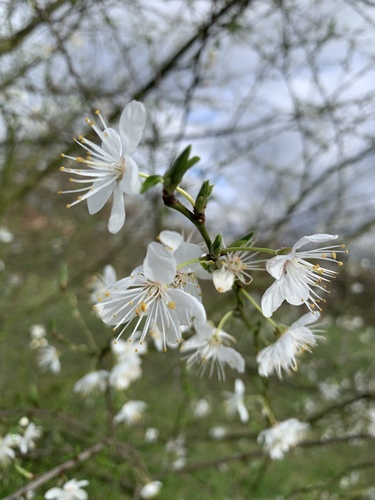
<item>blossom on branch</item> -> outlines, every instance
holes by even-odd
[[[88,373],[76,382],[73,387],[73,391],[80,394],[85,397],[105,392],[108,385],[109,372],[105,370],[100,370],[94,371]]]
[[[31,422],[24,430],[19,443],[19,447],[21,454],[25,454],[31,449],[35,448],[35,441],[41,437],[42,433],[42,428],[38,426]]]
[[[320,313],[317,312],[313,313],[309,312],[296,321],[278,338],[276,342],[260,351],[257,356],[258,369],[259,375],[267,377],[275,371],[280,379],[282,378],[282,370],[288,372],[297,370],[297,355],[305,350],[310,351],[317,343],[318,340],[324,337],[315,334],[322,331],[316,324],[313,329],[306,326],[320,319]]]
[[[268,452],[271,458],[275,460],[280,460],[284,458],[285,453],[289,451],[289,449],[295,446],[304,439],[310,427],[308,423],[301,422],[297,419],[292,418],[277,424],[268,429],[261,431],[257,439],[258,443],[263,444],[264,449]]]
[[[0,434],[0,466],[5,466],[9,464],[15,457],[15,453],[14,448],[18,446],[21,440],[21,436],[18,434],[6,434],[3,438]]]
[[[153,498],[158,495],[163,485],[160,481],[153,481],[148,483],[142,487],[139,493],[140,498],[144,499],[148,499]]]
[[[144,319],[144,323],[139,343],[142,343],[149,329],[156,325],[163,336],[164,350],[168,342],[174,344],[181,341],[181,325],[189,325],[194,317],[201,321],[205,321],[206,315],[203,305],[193,296],[181,289],[176,289],[174,283],[176,276],[176,261],[173,255],[159,243],[154,242],[149,244],[146,257],[143,264],[134,270],[131,276],[116,282],[108,291],[106,299],[100,303],[100,314],[104,322],[115,326],[114,331],[123,325],[118,337],[120,337],[133,319],[137,319],[136,323],[130,336],[132,340]]]
[[[147,406],[146,402],[140,401],[129,401],[124,404],[113,420],[115,424],[122,422],[127,423],[125,424],[131,425],[137,422],[141,419],[144,412]]]
[[[55,374],[59,374],[61,369],[60,356],[60,352],[53,346],[49,345],[39,349],[38,358],[38,364],[39,368],[43,371],[50,371]]]
[[[88,486],[89,482],[90,481],[84,480],[77,481],[76,478],[68,481],[64,484],[62,488],[55,487],[50,489],[45,493],[44,498],[47,500],[88,500],[88,495],[86,491],[81,488]]]
[[[244,403],[245,385],[241,379],[235,379],[235,389],[234,393],[226,391],[225,392],[226,403],[225,401],[226,412],[229,416],[233,416],[237,411],[239,415],[241,422],[246,423],[249,419],[249,414],[247,409]]]
[[[98,127],[96,123],[87,118],[86,120],[102,141],[101,146],[80,135],[75,141],[86,150],[86,158],[61,155],[89,167],[85,169],[76,169],[61,167],[61,171],[77,175],[84,179],[71,178],[70,181],[86,186],[78,189],[66,191],[60,191],[59,194],[66,193],[81,193],[73,203],[67,205],[68,208],[82,201],[87,200],[89,213],[94,214],[101,210],[112,194],[113,202],[108,228],[111,233],[115,234],[123,227],[125,219],[124,194],[134,195],[140,192],[140,182],[138,174],[138,166],[131,156],[136,149],[141,139],[144,130],[146,113],[142,103],[132,100],[124,109],[120,118],[119,133],[107,126],[99,111],[96,112],[102,123],[104,130]]]
[[[345,245],[337,245],[324,247],[314,250],[302,251],[298,251],[299,248],[311,242],[318,243],[337,239],[337,235],[321,234],[314,234],[316,235],[305,236],[298,240],[292,248],[290,252],[284,255],[278,255],[268,260],[266,266],[267,270],[276,280],[267,290],[262,298],[261,305],[263,313],[265,317],[270,317],[273,313],[285,300],[292,305],[297,305],[306,304],[310,311],[315,309],[322,310],[318,303],[326,301],[319,296],[319,291],[327,292],[325,285],[332,278],[336,276],[337,272],[322,267],[318,264],[313,264],[305,259],[316,259],[332,261],[339,265],[343,264],[337,260],[337,253],[346,253],[347,251],[343,249]]]
[[[252,278],[249,271],[265,269],[259,264],[264,261],[260,261],[252,262],[257,253],[252,253],[247,251],[239,250],[237,251],[228,253],[219,258],[219,262],[222,267],[214,271],[212,276],[214,285],[219,293],[223,293],[231,290],[236,279],[240,280],[245,285],[251,284]],[[250,240],[242,246],[251,246],[252,240]]]
[[[235,338],[224,331],[215,327],[214,325],[208,322],[204,323],[198,321],[194,321],[194,327],[197,333],[183,344],[180,351],[185,352],[191,350],[196,351],[187,358],[187,365],[190,366],[196,364],[200,366],[202,376],[210,364],[209,377],[213,374],[216,369],[219,380],[225,380],[225,365],[228,364],[231,368],[236,370],[241,373],[245,371],[245,361],[241,354],[228,345],[235,342]]]

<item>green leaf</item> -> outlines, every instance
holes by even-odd
[[[223,235],[219,234],[216,236],[211,248],[211,254],[214,258],[218,258],[220,256],[222,248],[223,248],[223,241],[222,236]]]
[[[182,180],[183,177],[187,170],[197,163],[201,159],[198,157],[193,157],[189,159],[191,148],[190,144],[177,158],[167,170],[164,175],[164,190],[170,195],[172,195]]]
[[[143,194],[147,191],[152,187],[157,184],[162,182],[163,178],[161,175],[150,175],[144,182],[142,185],[140,193]]]
[[[231,247],[236,247],[248,245],[250,242],[250,247],[251,245],[251,241],[250,241],[253,237],[255,233],[253,230],[242,237],[236,240],[228,246]]]
[[[207,180],[203,182],[195,201],[195,211],[199,214],[204,213],[209,198],[211,194],[214,187],[214,185],[210,185],[208,180]]]

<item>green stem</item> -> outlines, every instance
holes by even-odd
[[[195,202],[193,198],[183,189],[179,187],[177,187],[176,190],[178,192],[183,196],[190,202],[193,207],[195,206]],[[139,177],[142,178],[147,179],[151,175],[141,172],[138,173]],[[160,183],[163,184],[163,180],[161,177]]]
[[[261,308],[259,305],[247,291],[243,289],[241,289],[242,294],[246,297],[259,312],[276,328],[278,328],[278,326],[276,322],[275,322],[270,318],[264,316]]]
[[[258,252],[269,253],[273,255],[277,255],[275,250],[266,248],[256,247],[252,247],[254,246],[248,247],[241,246],[239,247],[229,247],[221,250],[222,255],[227,253],[239,251]]]
[[[210,258],[207,256],[202,256],[204,257],[195,258],[177,265],[176,269],[178,270],[182,268],[191,264],[197,263],[208,260]]]
[[[218,331],[223,329],[223,327],[227,320],[233,315],[233,310],[229,311],[223,316],[218,325],[216,330]]]

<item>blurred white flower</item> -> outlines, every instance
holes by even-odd
[[[54,346],[48,345],[48,346],[41,348],[38,353],[38,364],[39,368],[43,371],[50,371],[56,374],[60,373],[61,367],[59,356],[59,352]]]
[[[131,101],[124,109],[120,117],[119,134],[113,129],[108,127],[98,111],[96,112],[102,123],[104,130],[100,129],[94,122],[87,118],[86,122],[92,127],[102,141],[101,147],[81,136],[75,141],[87,151],[86,158],[61,155],[89,167],[76,169],[61,167],[61,171],[83,177],[83,179],[70,178],[71,182],[86,185],[82,188],[66,191],[60,191],[59,194],[66,193],[85,193],[78,196],[77,200],[66,206],[70,207],[82,201],[87,200],[89,213],[94,214],[101,210],[112,194],[113,202],[108,228],[111,233],[115,234],[123,227],[125,220],[124,194],[134,195],[140,193],[140,181],[138,175],[138,166],[131,156],[136,149],[141,139],[145,125],[146,110],[141,102]]]
[[[262,444],[264,448],[269,454],[272,459],[277,460],[283,459],[286,452],[304,439],[310,427],[308,423],[301,422],[297,419],[292,418],[279,423],[268,429],[261,431],[257,438],[258,443]]]
[[[218,426],[214,427],[209,430],[209,434],[211,437],[212,438],[216,440],[222,440],[227,434],[227,430],[225,427],[221,426]]]
[[[114,325],[116,329],[123,325],[118,337],[125,331],[131,321],[136,318],[137,320],[130,338],[134,337],[143,319],[145,319],[140,340],[140,344],[144,339],[148,330],[156,324],[163,335],[163,345],[165,350],[167,342],[176,343],[181,340],[181,325],[189,324],[194,316],[205,322],[206,315],[204,308],[198,300],[183,290],[174,288],[173,282],[176,276],[176,261],[171,253],[159,243],[152,242],[148,245],[147,254],[143,265],[134,270],[132,275],[117,282],[109,289],[109,296],[100,304],[100,311],[103,322]]]
[[[30,328],[30,334],[32,339],[40,340],[41,339],[46,336],[46,330],[43,324],[33,324]]]
[[[31,339],[30,344],[29,344],[31,349],[36,349],[42,347],[46,347],[48,344],[48,340],[44,337],[46,337],[46,330],[44,326],[44,325],[39,324],[35,324],[30,327],[30,333]]]
[[[145,436],[145,442],[150,443],[154,443],[157,441],[159,434],[159,429],[150,427],[146,429]]]
[[[107,387],[108,383],[109,372],[105,370],[97,370],[99,371],[94,371],[87,374],[74,383],[73,391],[80,394],[85,397],[105,392]]]
[[[108,265],[104,267],[103,274],[99,274],[93,277],[89,284],[91,291],[90,299],[93,304],[97,303],[102,301],[105,297],[109,287],[113,285],[116,281],[116,274],[115,270],[112,265]]]
[[[148,499],[153,498],[158,495],[163,485],[160,481],[152,481],[143,486],[139,493],[140,497],[144,499]]]
[[[296,356],[305,350],[311,351],[311,348],[317,344],[317,339],[323,338],[315,333],[320,332],[319,325],[315,325],[312,329],[306,326],[316,321],[320,317],[320,313],[316,312],[315,313],[309,312],[296,321],[279,337],[275,343],[261,350],[258,354],[256,359],[258,364],[258,371],[261,376],[267,377],[275,371],[280,379],[282,378],[282,370],[288,372],[297,370],[297,361]]]
[[[278,255],[268,260],[266,266],[267,270],[276,280],[266,291],[262,298],[261,305],[263,313],[265,317],[270,317],[273,313],[285,300],[292,305],[300,305],[305,303],[311,312],[314,308],[321,310],[319,303],[325,300],[314,290],[327,291],[324,282],[329,282],[331,278],[335,277],[338,272],[323,268],[318,264],[312,264],[305,259],[319,259],[332,261],[342,266],[342,263],[336,260],[337,253],[345,253],[344,245],[338,245],[325,247],[314,250],[304,251],[296,251],[301,247],[311,242],[318,243],[336,239],[338,235],[320,234],[316,234],[303,237],[296,242],[289,253]]]
[[[0,242],[5,243],[10,243],[14,241],[14,237],[12,233],[4,226],[0,226]]]
[[[211,405],[206,399],[202,398],[196,403],[193,414],[195,418],[202,418],[208,415],[211,411]]]
[[[187,358],[187,365],[190,366],[196,364],[200,365],[200,370],[203,375],[209,364],[210,366],[209,376],[211,376],[216,369],[219,380],[225,380],[225,365],[228,364],[231,368],[236,370],[241,373],[245,371],[245,361],[240,353],[228,346],[236,340],[232,336],[208,322],[204,323],[198,321],[194,321],[194,327],[197,333],[182,344],[181,349],[182,353],[193,349],[195,352]]]
[[[38,426],[31,422],[24,430],[19,443],[19,447],[21,454],[25,454],[31,449],[35,448],[35,441],[41,437],[42,433],[42,428]]]
[[[170,439],[166,444],[166,449],[171,456],[171,466],[174,470],[178,470],[184,467],[186,463],[187,450],[185,446],[185,439],[184,435],[180,434],[174,439]]]
[[[234,393],[226,391],[224,392],[226,400],[225,405],[226,412],[229,416],[233,416],[237,411],[239,415],[241,422],[246,423],[249,419],[249,414],[244,402],[245,386],[242,380],[236,378],[235,383],[235,389]]]
[[[319,390],[324,400],[330,401],[328,400],[336,401],[341,398],[340,397],[340,387],[338,384],[326,382],[320,382],[318,385]]]
[[[146,402],[138,401],[129,401],[123,405],[121,409],[118,413],[114,418],[114,423],[118,423],[123,422],[129,425],[131,425],[137,422],[141,419],[144,412],[147,406]]]
[[[6,434],[3,438],[0,434],[0,466],[5,466],[9,464],[15,457],[15,452],[13,448],[18,447],[21,439],[21,437],[19,434]]]
[[[88,495],[86,491],[82,489],[88,485],[90,481],[84,480],[77,481],[76,478],[68,481],[64,484],[62,488],[55,487],[50,489],[45,493],[44,498],[47,500],[88,500]]]
[[[109,381],[111,386],[119,390],[123,390],[128,388],[132,382],[138,379],[142,376],[141,360],[139,356],[134,355],[131,359],[130,357],[121,362],[116,364],[112,369],[110,373]]]

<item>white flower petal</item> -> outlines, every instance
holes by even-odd
[[[119,232],[123,226],[125,222],[125,209],[123,195],[121,188],[116,184],[113,194],[113,203],[108,225],[108,229],[113,235]]]
[[[313,235],[305,236],[301,238],[296,242],[292,248],[292,251],[294,251],[301,247],[310,242],[321,243],[321,242],[330,241],[334,240],[338,238],[338,235],[322,234],[315,234]]]
[[[289,259],[289,255],[279,255],[272,258],[266,262],[266,268],[269,273],[276,279],[280,279],[281,278],[284,271],[284,267],[286,263]]]
[[[172,254],[162,245],[159,243],[153,242],[148,245],[146,257],[144,261],[144,275],[151,281],[162,284],[168,284],[172,283],[176,275],[176,262]]]
[[[183,322],[186,317],[186,311],[200,322],[206,322],[206,312],[201,302],[197,299],[191,295],[179,289],[168,289],[168,294],[176,305],[176,311],[178,315],[180,321],[184,324],[189,324],[191,321]]]
[[[133,195],[141,193],[140,192],[141,183],[138,175],[139,171],[137,163],[129,156],[125,156],[125,165],[123,174],[122,178],[120,182],[121,189],[127,194]]]
[[[97,180],[93,182],[92,188],[94,189],[91,195],[87,198],[88,212],[92,215],[100,211],[108,200],[113,191],[115,185],[115,181],[109,184],[107,180]]]
[[[120,137],[118,133],[112,128],[108,128],[103,131],[102,136],[102,148],[105,152],[111,156],[116,157],[121,157],[122,151],[122,147]]]
[[[121,115],[119,128],[120,132],[121,140],[125,154],[129,155],[133,153],[140,142],[145,125],[146,117],[146,113],[144,105],[137,101],[133,100],[125,107]]]
[[[280,280],[274,282],[266,291],[263,296],[261,300],[261,306],[264,317],[271,317],[273,313],[282,303],[285,299],[285,295],[283,292],[282,282]]]
[[[185,262],[198,258],[202,255],[202,251],[199,246],[194,244],[188,243],[182,243],[176,250],[173,255],[176,261],[176,264],[179,265]],[[186,273],[193,273],[200,266],[199,262],[192,264],[179,268],[179,272]]]
[[[218,292],[224,293],[232,289],[233,284],[235,279],[235,274],[224,267],[224,266],[220,269],[214,271],[212,276],[214,285]]]
[[[162,230],[158,237],[158,238],[161,243],[169,250],[174,252],[183,242],[184,241],[183,236],[179,233],[175,231],[166,230]]]

